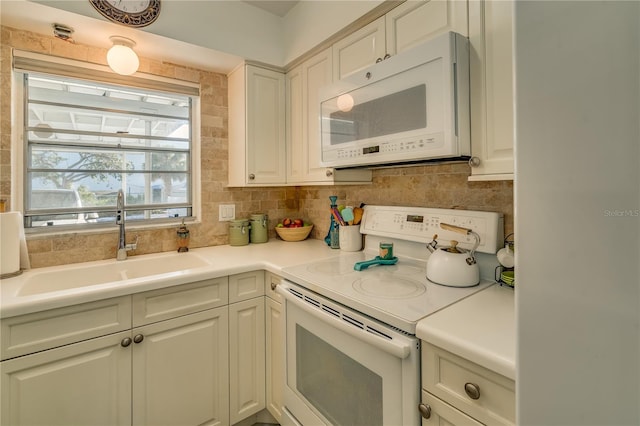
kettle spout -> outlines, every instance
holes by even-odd
[[[433,237],[432,241],[429,243],[427,243],[426,247],[429,251],[431,253],[436,252],[437,242],[436,240],[438,236],[436,233]]]

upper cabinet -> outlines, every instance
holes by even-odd
[[[231,72],[228,77],[229,103],[229,186],[258,186],[281,185],[286,184],[285,127],[285,73],[252,65],[244,65]]]
[[[353,170],[338,170],[321,165],[320,107],[319,88],[332,82],[332,63],[331,48],[328,48],[288,72],[286,76],[287,106],[287,182],[291,184],[310,184],[357,183],[370,182],[372,174],[370,170],[363,169]]]
[[[445,32],[452,31],[468,36],[467,5],[466,1],[450,0],[424,0],[422,1],[408,1],[393,9],[385,15],[333,44],[333,76],[336,81],[351,74]]]
[[[472,174],[469,180],[506,180],[513,179],[514,169],[513,153],[514,143],[513,80],[513,1],[504,1],[469,0],[470,73],[471,111]]]

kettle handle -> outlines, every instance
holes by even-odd
[[[440,223],[440,227],[443,229],[451,231],[465,235],[468,235],[473,231],[470,229],[458,226],[445,223]]]

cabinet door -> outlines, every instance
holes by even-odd
[[[303,98],[303,112],[304,116],[303,129],[303,151],[304,177],[305,181],[332,181],[332,175],[327,173],[328,169],[332,174],[332,169],[321,166],[320,110],[319,88],[332,82],[332,62],[331,49],[327,49],[302,64]]]
[[[265,314],[266,345],[266,408],[280,423],[282,419],[282,411],[284,404],[283,398],[285,378],[284,337],[284,326],[282,314],[282,304],[266,297],[265,302],[266,316]]]
[[[449,31],[453,31],[468,36],[468,25],[467,2],[458,0],[421,0],[419,1],[408,1],[393,9],[385,15],[386,23],[386,50],[390,55],[394,55],[434,37]]]
[[[285,77],[286,83],[286,119],[287,133],[286,138],[287,142],[286,146],[287,156],[287,183],[293,183],[304,182],[304,148],[305,142],[303,130],[303,116],[304,112],[303,103],[303,91],[302,66],[298,66],[287,73]]]
[[[513,49],[513,1],[498,1],[470,0],[469,5],[469,13],[471,116],[471,129],[472,155],[479,160],[479,164],[472,168],[473,178],[483,179],[513,179],[514,165],[513,160],[514,132],[512,47]]]
[[[229,186],[246,186],[261,185],[268,186],[284,184],[286,180],[285,133],[285,82],[283,73],[251,65],[245,65],[236,69],[228,75],[229,99]]]
[[[285,87],[284,74],[282,73],[253,66],[247,66],[247,96],[246,100],[247,128],[247,168],[249,184],[268,184],[285,183],[286,179],[285,132]]]
[[[265,355],[264,296],[229,305],[229,367],[230,385],[229,389],[230,399],[230,417],[232,425],[256,413],[265,408]]]
[[[65,346],[5,361],[0,364],[1,372],[1,412],[0,423],[4,425],[131,425],[131,347],[122,347],[120,342],[131,334],[126,331]]]
[[[333,80],[339,80],[349,75],[375,63],[377,59],[385,57],[385,18],[381,17],[337,42],[333,44],[332,48],[333,54]]]
[[[229,424],[228,405],[228,315],[226,306],[133,329],[133,341],[137,342],[141,335],[143,340],[133,344],[133,425],[224,425]]]

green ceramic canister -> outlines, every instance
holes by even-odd
[[[230,246],[240,246],[247,245],[249,242],[250,229],[249,220],[245,219],[230,220],[229,231]]]
[[[250,243],[266,243],[268,240],[268,216],[265,214],[252,214],[251,217]]]

